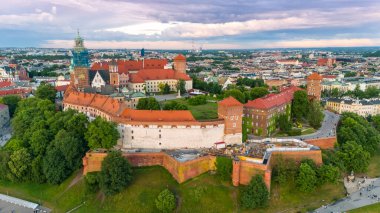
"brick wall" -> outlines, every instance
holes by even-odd
[[[320,147],[322,149],[333,149],[335,144],[337,141],[336,137],[327,137],[329,138],[325,138],[313,139],[305,140],[305,142],[306,142],[313,145]]]

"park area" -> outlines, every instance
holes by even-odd
[[[164,168],[156,166],[152,167],[135,168],[134,173],[134,178],[130,186],[120,193],[113,196],[106,197],[102,194],[98,193],[86,193],[84,179],[79,179],[80,171],[75,172],[73,175],[60,185],[22,183],[0,182],[0,193],[8,194],[12,196],[39,203],[51,209],[55,212],[66,212],[80,205],[84,202],[85,203],[74,212],[157,212],[154,201],[160,192],[167,187],[176,194],[178,206],[177,212],[191,213],[195,212],[251,212],[240,209],[238,204],[239,192],[238,188],[232,186],[230,182],[222,181],[215,175],[207,173],[186,182],[182,184],[178,184]],[[273,182],[269,207],[256,212],[277,212],[281,210],[287,210],[287,212],[294,212],[298,211],[305,212],[330,202],[344,196],[343,184],[326,184],[309,194],[301,193],[291,184],[279,186]]]

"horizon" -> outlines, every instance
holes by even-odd
[[[85,42],[86,47],[90,49],[139,49],[143,48],[153,50],[185,50],[192,49],[219,50],[264,49],[311,48],[373,47],[380,46],[380,2],[344,0],[336,1],[331,0],[315,1],[309,1],[307,5],[300,1],[287,2],[283,0],[265,1],[266,0],[226,2],[218,0],[208,1],[189,1],[177,2],[170,0],[155,1],[149,0],[144,0],[137,2],[125,0],[98,0],[94,1],[86,0],[71,0],[63,2],[58,0],[38,0],[26,3],[21,0],[15,0],[3,5],[0,9],[0,32],[2,36],[0,43],[0,48],[71,48],[78,29]]]

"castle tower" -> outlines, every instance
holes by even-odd
[[[312,97],[319,101],[321,97],[321,92],[322,88],[321,84],[323,77],[316,72],[313,72],[312,74],[307,77],[307,94]]]
[[[225,123],[224,132],[224,141],[228,144],[238,144],[242,143],[242,124],[243,108],[243,104],[238,101],[234,98],[233,97],[229,97],[219,102],[218,103],[218,115],[219,119],[224,119],[224,125]]]
[[[240,182],[240,162],[239,158],[235,157],[235,158],[232,163],[233,165],[232,178],[232,182],[233,186],[239,186]]]
[[[174,65],[174,70],[181,73],[186,73],[186,57],[184,55],[180,54],[178,55],[173,59]]]
[[[119,85],[119,80],[118,65],[117,61],[113,60],[109,63],[109,64],[110,84],[116,87],[120,86]]]
[[[84,46],[83,39],[79,36],[79,30],[77,36],[75,40],[75,44],[74,48],[71,52],[72,54],[72,58],[70,68],[71,72],[70,76],[72,77],[71,79],[71,83],[76,87],[77,87],[79,91],[83,91],[85,87],[86,88],[89,87],[89,56],[88,51]]]

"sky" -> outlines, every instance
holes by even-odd
[[[380,0],[208,0],[82,0],[0,0],[0,47],[35,47],[58,48],[72,48],[78,28],[87,48],[170,49],[190,49],[194,48],[213,49],[287,48],[310,47],[341,47],[364,46],[380,46]]]

